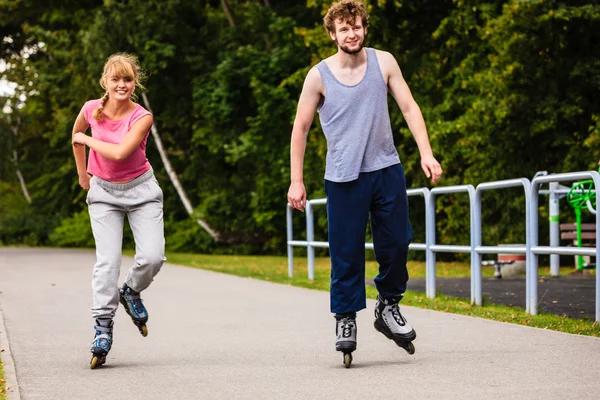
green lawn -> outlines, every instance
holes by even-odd
[[[0,360],[0,400],[6,400],[6,391],[4,375],[3,368],[4,363],[1,361],[1,357]]]
[[[317,258],[315,262],[315,281],[310,281],[307,277],[307,258],[296,257],[294,261],[295,278],[289,278],[287,270],[287,258],[278,256],[233,256],[178,253],[167,253],[168,263],[187,266],[290,285],[320,290],[329,290],[329,277],[330,273],[329,258],[325,257]],[[418,307],[518,324],[570,333],[600,337],[600,325],[588,320],[581,320],[547,314],[532,316],[525,313],[524,309],[513,307],[490,305],[479,307],[471,305],[467,299],[460,299],[442,295],[432,299],[427,299],[424,293],[407,292],[402,304]],[[436,277],[464,277],[470,275],[470,266],[465,263],[453,263],[437,262]],[[408,262],[410,277],[425,277],[425,264],[421,262]],[[371,260],[367,265],[367,277],[374,278],[377,273],[377,263]],[[367,286],[367,296],[374,299],[377,295],[375,288]],[[493,267],[483,269],[483,276],[493,276]],[[540,268],[540,276],[549,275],[549,268]],[[573,270],[569,269],[561,272],[562,275]]]

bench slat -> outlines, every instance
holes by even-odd
[[[577,238],[577,233],[575,232],[562,232],[561,235],[561,239],[566,240],[576,240]],[[581,237],[583,238],[581,239],[593,240],[597,237],[596,236],[595,232],[582,232]]]
[[[563,224],[560,224],[559,229],[560,227],[560,231],[576,231],[577,227],[575,223],[567,223]],[[581,230],[584,231],[595,231],[597,226],[593,223],[584,223],[582,224],[581,225]]]

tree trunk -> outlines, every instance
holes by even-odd
[[[16,173],[19,180],[22,191],[28,203],[31,203],[31,198],[28,192],[23,176],[19,168],[18,170],[18,167]]]
[[[18,154],[16,148],[13,152],[13,156],[12,161],[16,169],[16,173],[20,183],[21,189],[25,198],[28,203],[31,203],[31,198],[29,193],[23,176],[19,168],[18,161]],[[7,116],[8,123],[10,126],[13,134],[15,138],[15,145],[16,147],[18,136],[18,131],[20,123],[20,118],[17,118],[16,125],[12,125],[10,115]]]
[[[190,201],[177,176],[170,162],[162,144],[162,141],[154,124],[151,126],[151,131],[159,152],[164,166],[187,212],[215,241],[219,241],[219,233],[210,227],[207,222],[195,216],[193,208]],[[142,93],[143,100],[148,111],[152,112],[149,102],[145,93]]]
[[[228,3],[227,0],[221,0],[221,4],[224,11],[226,15],[229,22],[230,26],[236,26],[236,23]]]

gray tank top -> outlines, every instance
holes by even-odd
[[[380,69],[374,49],[365,47],[367,55],[367,68],[364,76],[358,84],[351,86],[345,85],[338,81],[326,64],[324,60],[317,64],[325,89],[325,100],[318,110],[320,122],[327,141],[327,148],[325,179],[335,182],[347,182],[357,179],[360,172],[372,172],[401,162],[394,145],[388,109],[387,98],[388,89]]]

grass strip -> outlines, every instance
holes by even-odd
[[[0,400],[5,400],[7,399],[6,394],[6,385],[5,387],[6,382],[4,378],[4,373],[3,368],[4,364],[1,360],[1,356],[0,358]]]
[[[294,278],[288,278],[287,258],[279,256],[255,256],[211,255],[167,252],[168,263],[170,263],[278,283],[319,290],[329,291],[330,268],[329,257],[320,257],[315,259],[315,278],[312,282],[307,276],[307,261],[305,257],[294,257]],[[470,316],[575,334],[600,337],[600,325],[593,321],[576,319],[550,314],[541,314],[534,316],[527,314],[523,308],[489,304],[480,307],[471,305],[468,299],[439,295],[434,299],[427,298],[424,293],[408,291],[401,304],[422,308]],[[437,262],[436,277],[465,277],[470,275],[470,266],[466,263],[450,262]],[[408,263],[410,277],[425,277],[425,263],[412,261]],[[366,261],[366,277],[373,278],[379,273],[376,261]],[[367,285],[367,298],[376,299],[377,292],[375,288]],[[482,269],[483,276],[493,276],[493,267]],[[549,268],[540,268],[540,276],[549,275]],[[130,250],[129,255],[134,255]]]

